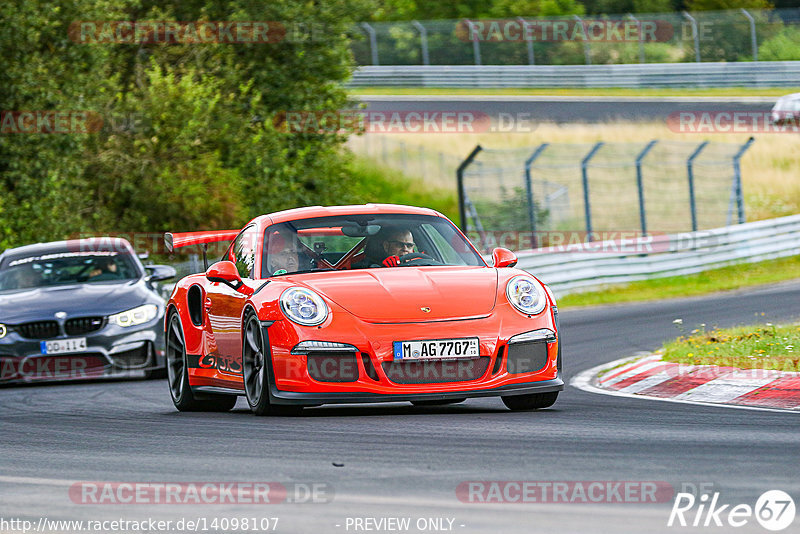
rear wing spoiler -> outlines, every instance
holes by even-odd
[[[240,230],[222,230],[220,231],[206,231],[194,232],[172,233],[168,232],[164,234],[164,239],[166,247],[169,252],[174,252],[175,249],[192,245],[202,245],[203,258],[205,269],[208,269],[207,250],[207,244],[216,242],[227,241],[232,241],[239,234]]]
[[[223,241],[232,241],[238,234],[241,230],[222,230],[220,231],[202,231],[198,232],[166,233],[164,237],[166,247],[169,252],[173,252],[175,249],[192,245],[204,244]]]

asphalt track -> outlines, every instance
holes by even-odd
[[[720,98],[716,97],[573,97],[476,95],[472,96],[416,96],[400,95],[375,96],[365,95],[358,98],[366,104],[366,111],[431,112],[458,111],[480,112],[495,118],[503,114],[507,117],[525,116],[534,122],[572,123],[576,122],[593,123],[613,121],[664,121],[673,113],[681,112],[704,113],[732,112],[769,113],[777,98],[763,97]]]
[[[712,484],[722,503],[754,505],[759,495],[770,489],[783,489],[800,502],[800,471],[797,460],[799,419],[796,414],[685,405],[591,394],[568,386],[552,409],[531,413],[511,413],[496,399],[480,399],[449,407],[417,408],[402,404],[313,408],[296,418],[258,418],[248,413],[241,398],[232,414],[193,414],[174,411],[164,381],[122,381],[0,389],[1,425],[0,518],[52,519],[113,520],[280,517],[277,532],[320,533],[357,532],[347,518],[410,517],[412,533],[419,518],[451,518],[453,533],[594,532],[729,532],[731,528],[666,527],[673,500],[656,504],[621,504],[463,503],[457,498],[456,488],[463,481],[665,481],[678,490],[689,485]],[[672,321],[680,317],[687,328],[700,324],[725,326],[761,322],[783,322],[800,317],[800,281],[746,291],[663,302],[563,311],[561,317],[567,378],[598,364],[651,349],[678,334]],[[69,498],[69,487],[78,481],[149,482],[241,482],[324,483],[335,496],[329,503],[256,505],[77,504]],[[753,518],[736,532],[766,532]],[[6,524],[0,531],[19,532]]]

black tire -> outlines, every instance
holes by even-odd
[[[254,311],[248,310],[243,321],[242,336],[242,366],[243,382],[246,398],[252,412],[257,416],[274,415],[298,415],[302,410],[302,406],[270,405],[269,396],[269,349],[263,334],[260,322]]]
[[[460,403],[466,401],[466,398],[460,398],[456,399],[429,400],[413,401],[410,402],[415,406],[423,407],[426,406],[437,406],[455,404]]]
[[[165,336],[165,346],[167,380],[172,400],[176,408],[182,412],[203,411],[222,412],[232,410],[238,397],[230,395],[206,395],[201,399],[196,399],[189,384],[187,358],[183,333],[179,315],[174,310],[170,315]]]
[[[553,392],[539,393],[526,395],[506,396],[502,397],[503,402],[511,411],[526,411],[542,409],[552,406],[556,402],[559,392]]]

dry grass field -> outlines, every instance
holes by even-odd
[[[419,147],[424,147],[427,154],[442,153],[461,158],[467,155],[477,143],[485,148],[502,149],[534,147],[544,142],[555,143],[592,143],[600,141],[611,143],[631,142],[640,143],[653,139],[700,143],[706,139],[715,143],[744,143],[750,134],[700,134],[680,133],[670,130],[665,123],[648,123],[618,122],[601,124],[576,124],[560,125],[549,123],[539,124],[532,132],[520,133],[447,134],[384,134],[394,145],[398,142],[405,142],[406,150],[412,154]],[[800,133],[764,133],[755,135],[755,142],[746,153],[741,161],[743,186],[747,219],[751,221],[800,213]],[[453,187],[452,177],[445,180],[426,180],[429,184],[441,187]],[[380,134],[368,134],[374,147],[379,141]]]

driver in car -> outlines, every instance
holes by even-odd
[[[269,250],[268,260],[270,273],[274,275],[284,274],[298,271],[300,260],[297,244],[292,236],[276,231],[269,238]]]
[[[387,257],[380,263],[386,267],[396,267],[400,265],[400,257],[404,255],[413,253],[415,245],[412,233],[409,230],[401,228],[391,228],[386,231],[385,238],[382,244],[383,249]]]

